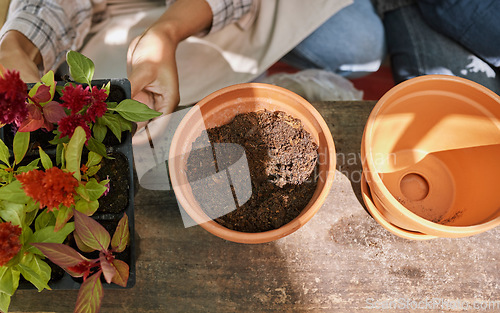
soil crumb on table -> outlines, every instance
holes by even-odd
[[[230,229],[245,232],[261,232],[279,228],[297,217],[307,204],[314,193],[317,183],[316,178],[318,155],[318,147],[311,136],[303,127],[302,122],[281,111],[272,112],[262,111],[239,114],[228,124],[208,129],[197,138],[193,145],[187,163],[187,175],[195,197],[207,215],[218,223]],[[242,186],[249,186],[247,193]]]

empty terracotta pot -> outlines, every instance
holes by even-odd
[[[373,203],[386,221],[400,228],[433,236],[448,237],[463,237],[483,232],[500,224],[500,200],[497,181],[500,175],[500,97],[483,86],[468,80],[452,76],[429,75],[412,79],[394,87],[379,100],[368,119],[362,139],[362,155],[364,175],[370,188]]]
[[[437,238],[436,236],[429,235],[414,231],[407,230],[399,227],[389,222],[379,211],[373,200],[369,187],[364,176],[361,176],[361,192],[363,200],[367,209],[373,218],[384,228],[390,232],[398,236],[406,239],[417,240],[427,240]]]
[[[203,99],[186,114],[173,136],[169,156],[169,172],[173,188],[179,204],[192,219],[195,223],[200,225],[209,232],[226,240],[242,243],[262,243],[272,241],[283,237],[296,231],[312,218],[322,205],[333,183],[336,163],[335,149],[333,139],[326,123],[314,107],[304,99],[291,91],[272,85],[256,83],[249,83],[230,86],[215,92]],[[250,233],[235,231],[222,226],[208,217],[195,198],[186,174],[187,159],[192,148],[192,143],[199,137],[203,130],[210,128],[227,124],[239,113],[259,111],[264,109],[270,111],[282,111],[301,120],[303,126],[312,136],[319,147],[319,172],[317,188],[312,198],[300,215],[286,225],[274,230],[256,233]]]

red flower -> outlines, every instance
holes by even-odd
[[[14,225],[10,222],[4,222],[0,224],[0,266],[3,266],[19,252],[21,248],[21,244],[19,238],[23,230],[18,226]]]
[[[86,122],[84,117],[79,114],[75,114],[77,115],[72,115],[64,117],[59,120],[59,125],[58,129],[60,132],[60,138],[67,136],[70,138],[72,137],[75,129],[80,126],[85,130],[86,134],[87,140],[91,137],[91,132],[89,127]]]
[[[27,95],[27,86],[20,78],[19,72],[17,71],[5,70],[0,77],[0,93],[4,94],[6,100],[16,100],[20,98],[26,99]]]
[[[74,86],[70,84],[70,85],[65,86],[63,90],[63,94],[60,99],[64,101],[62,105],[67,108],[70,109],[72,114],[76,114],[86,106],[91,103],[91,99],[90,88],[87,86],[84,90],[82,85],[78,85]]]
[[[85,118],[88,121],[96,122],[95,121],[97,117],[102,117],[106,113],[107,109],[107,105],[105,101],[108,96],[105,91],[105,90],[97,88],[96,86],[93,86],[92,91],[92,103],[87,110]]]
[[[93,267],[96,267],[96,264],[92,263],[88,261],[85,260],[74,266],[68,267],[67,269],[75,274],[83,276],[84,280],[89,276]]]
[[[0,75],[0,123],[5,124],[15,123],[18,127],[28,115],[28,111],[26,103],[27,93],[27,85],[20,79],[19,72],[15,71],[5,70]]]
[[[49,211],[59,207],[60,204],[69,207],[74,204],[75,189],[79,183],[72,175],[72,173],[65,172],[57,167],[52,167],[44,172],[39,170],[34,170],[17,175],[16,177],[21,183],[26,194],[40,204],[40,208],[47,207]]]

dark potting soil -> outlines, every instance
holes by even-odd
[[[129,164],[127,158],[121,153],[120,152],[109,153],[110,159],[103,158],[101,162],[101,167],[97,174],[100,181],[101,180],[110,179],[110,185],[108,194],[99,198],[99,210],[95,213],[100,214],[112,213],[114,214],[122,212],[127,208],[129,199],[129,189],[130,185],[129,168]]]
[[[208,216],[227,228],[244,232],[261,232],[276,229],[288,223],[300,214],[311,198],[316,188],[317,183],[315,175],[318,157],[317,146],[312,137],[303,127],[302,122],[283,112],[260,111],[237,115],[230,123],[218,127],[207,129],[193,144],[187,163],[187,175],[195,197]]]

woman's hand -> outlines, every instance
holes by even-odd
[[[127,59],[127,65],[128,77],[131,83],[131,92],[132,98],[145,104],[166,116],[175,110],[179,102],[179,86],[175,56],[175,52],[177,44],[155,32],[155,28],[151,28],[141,36],[134,39],[129,48]],[[146,123],[138,123],[139,128],[143,127]]]
[[[178,75],[175,54],[176,48],[181,41],[190,36],[209,29],[212,22],[212,11],[206,0],[178,0],[172,4],[158,20],[142,35],[134,40],[129,47],[127,59],[127,69],[132,88],[132,98],[146,104],[153,109],[162,112],[164,116],[173,112],[180,101]],[[143,127],[146,123],[141,123],[138,127]]]

